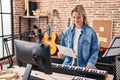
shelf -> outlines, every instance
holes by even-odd
[[[45,18],[46,20],[46,24],[48,24],[48,16],[20,16],[19,19],[19,34],[21,34],[21,28],[22,24],[21,26],[22,19],[27,19],[28,21],[28,31],[31,31],[30,22],[31,24],[30,19],[37,19],[38,23],[38,28],[40,28],[40,18]],[[20,40],[22,38],[20,35]],[[30,42],[30,38],[29,36],[29,40]]]
[[[47,18],[48,20],[48,16],[19,16],[22,18],[28,18],[26,19],[31,18]]]

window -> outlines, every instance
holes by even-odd
[[[13,10],[12,4],[12,0],[0,0],[0,60],[6,59],[9,55],[7,54],[6,49],[4,43],[5,36],[6,37],[8,37],[8,35],[13,35],[13,17],[12,8]],[[10,53],[10,54],[12,57],[14,53],[13,52],[13,40],[9,40],[11,41],[7,41],[8,46]]]

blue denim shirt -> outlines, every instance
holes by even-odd
[[[96,33],[92,28],[87,25],[84,24],[82,27],[81,35],[79,36],[78,43],[78,66],[83,67],[87,66],[91,66],[91,67],[95,68],[95,65],[98,58],[98,54],[99,50],[98,41]],[[68,47],[73,49],[74,37],[75,29],[75,25],[73,25],[71,26],[66,29],[65,30],[63,33],[61,40],[61,45]],[[67,56],[66,56],[63,58],[64,60],[63,64],[66,65],[71,65],[72,61],[72,58]]]

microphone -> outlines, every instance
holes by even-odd
[[[36,36],[40,34],[41,33],[41,29],[40,29],[35,25],[34,24],[33,28]]]
[[[37,29],[39,28],[35,25],[34,24],[33,29]]]
[[[47,30],[43,32],[42,33],[41,29],[39,29],[35,24],[33,27],[35,34],[36,37],[38,37],[38,41],[36,42],[40,42],[42,39],[45,32],[49,32],[48,33],[50,37],[50,27],[47,23]]]
[[[40,29],[35,25],[34,24],[33,28],[35,32],[35,36],[39,37],[38,38],[38,42],[40,42],[42,39],[43,35],[41,29]]]

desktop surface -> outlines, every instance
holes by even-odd
[[[74,75],[70,75],[59,73],[53,72],[53,74],[46,74],[42,72],[38,71],[32,70],[31,74],[32,78],[36,78],[35,79],[40,80],[72,80],[75,76]],[[8,70],[12,71],[18,74],[19,75],[18,79],[15,80],[22,80],[22,77],[24,73],[25,69],[26,68],[22,67],[14,66],[14,68],[9,68]],[[113,80],[113,75],[109,75],[109,73],[106,79],[107,80]],[[33,80],[34,80],[34,79],[33,79]]]

